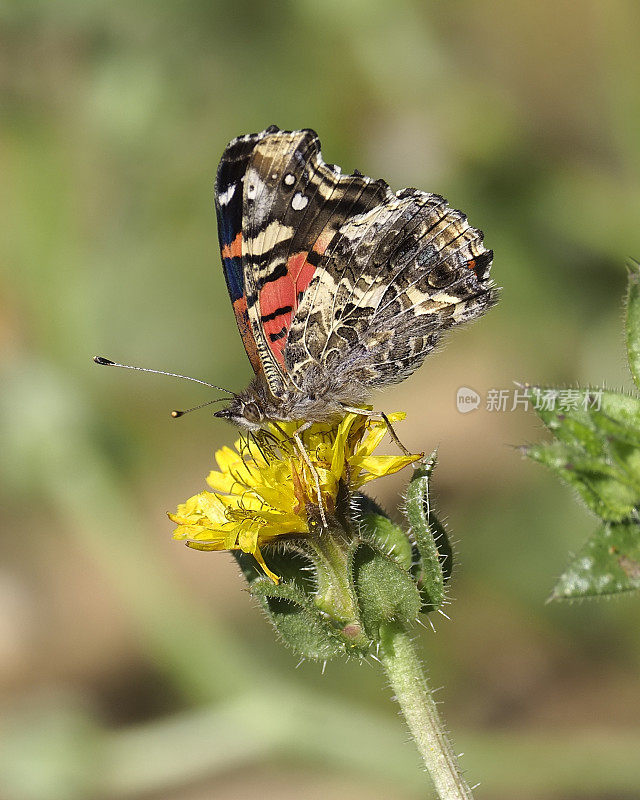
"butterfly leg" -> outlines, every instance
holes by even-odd
[[[343,406],[345,411],[358,414],[369,417],[377,416],[381,416],[387,426],[388,431],[391,438],[403,453],[404,455],[408,456],[412,455],[409,450],[405,447],[399,439],[388,417],[385,413],[372,410],[366,410],[347,406]]]
[[[324,528],[328,527],[323,505],[318,472],[315,468],[305,448],[300,434],[309,428],[312,423],[306,422],[295,432],[293,433],[293,437],[297,445],[301,455],[314,480],[315,484],[321,521]]]
[[[384,412],[380,412],[381,416],[387,425],[388,431],[392,439],[403,453],[406,456],[410,456],[412,455],[399,439],[390,421],[387,416]]]

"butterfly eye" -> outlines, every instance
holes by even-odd
[[[243,417],[249,422],[260,422],[262,419],[262,415],[257,405],[253,402],[249,402],[244,405],[243,410]]]

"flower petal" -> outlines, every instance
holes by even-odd
[[[422,458],[422,454],[406,456],[368,456],[360,460],[360,466],[364,473],[356,479],[356,485],[360,486],[368,482],[377,478],[392,474],[417,461]]]
[[[348,480],[347,490],[354,490],[376,478],[393,473],[419,459],[422,455],[400,456],[375,456],[374,452],[388,430],[387,422],[360,413],[350,412],[337,422],[315,423],[300,433],[307,456],[300,453],[293,436],[305,426],[302,422],[281,422],[253,435],[252,439],[239,439],[232,448],[224,446],[215,453],[218,469],[211,471],[206,480],[213,491],[203,491],[178,506],[176,513],[168,515],[176,525],[173,538],[184,540],[190,548],[204,550],[241,550],[254,556],[264,573],[277,584],[280,580],[266,565],[260,548],[283,537],[309,536],[307,507],[317,506],[319,486],[323,507],[330,512],[334,510],[338,493]],[[391,423],[403,419],[405,414],[388,414]]]

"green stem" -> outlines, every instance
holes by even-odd
[[[407,631],[396,623],[387,623],[381,629],[380,658],[384,666],[406,721],[441,800],[473,800],[472,792],[462,775],[458,762],[446,734],[430,689],[428,685],[420,662]]]

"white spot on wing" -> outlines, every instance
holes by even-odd
[[[233,196],[237,185],[233,183],[222,193],[219,195],[218,199],[221,206],[225,206],[229,203]]]
[[[293,174],[289,173],[285,175],[284,179],[284,183],[289,186],[293,185],[295,182],[295,177]]]
[[[308,203],[308,198],[301,194],[302,193],[297,192],[292,198],[291,205],[294,210],[301,210],[305,208]]]
[[[264,223],[268,216],[270,211],[273,198],[273,191],[268,186],[255,168],[250,168],[245,175],[244,188],[244,193],[245,200],[251,204],[250,214],[253,221],[253,225],[259,227]]]
[[[245,195],[248,200],[255,200],[259,195],[262,201],[265,195],[266,186],[259,173],[255,168],[250,168],[245,175]]]

